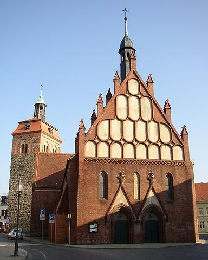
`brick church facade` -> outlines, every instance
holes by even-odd
[[[34,118],[20,122],[13,134],[10,181],[9,204],[10,226],[14,227],[16,223],[16,205],[17,201],[16,188],[17,183],[20,178],[25,188],[21,194],[20,215],[20,224],[25,232],[34,235],[41,235],[40,209],[45,209],[46,219],[43,224],[44,234],[50,236],[51,225],[53,238],[57,243],[86,244],[117,243],[197,242],[198,236],[195,199],[193,166],[189,154],[188,135],[185,125],[179,135],[171,121],[171,107],[168,99],[162,109],[154,96],[154,83],[151,73],[145,84],[136,69],[136,60],[135,49],[127,31],[127,18],[125,18],[125,35],[121,42],[119,52],[121,57],[120,74],[116,72],[114,78],[114,92],[107,91],[105,107],[101,93],[97,101],[97,112],[93,111],[91,118],[91,126],[87,132],[82,119],[75,141],[75,154],[64,154],[60,153],[61,141],[57,129],[45,122],[45,103],[41,92],[40,96],[35,105]],[[51,213],[55,214],[55,223],[48,224],[48,217]]]

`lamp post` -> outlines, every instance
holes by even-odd
[[[16,230],[15,245],[14,256],[17,256],[18,254],[18,237],[19,221],[19,206],[20,198],[23,188],[23,184],[22,186],[21,180],[19,180],[17,186],[17,200],[18,198],[17,205],[17,215]]]

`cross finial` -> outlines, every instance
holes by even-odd
[[[125,16],[124,20],[127,20],[126,14],[128,11],[126,7],[125,9],[121,11],[125,12]]]
[[[127,8],[126,8],[122,10],[125,14],[125,19],[124,17],[125,23],[125,36],[128,36],[127,23],[127,18],[126,13],[128,12]]]

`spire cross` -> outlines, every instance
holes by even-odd
[[[125,8],[126,9],[122,10],[125,14],[125,19],[124,17],[125,23],[125,36],[128,36],[127,23],[127,18],[126,13],[129,11]]]
[[[126,14],[128,11],[125,7],[125,9],[121,11],[125,12],[125,16],[124,20],[126,21],[127,19]]]

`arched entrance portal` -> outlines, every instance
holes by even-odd
[[[160,242],[159,229],[159,223],[158,216],[152,211],[150,211],[146,214],[145,219],[145,243],[158,243]]]
[[[118,244],[125,244],[129,243],[129,225],[127,216],[124,211],[120,211],[115,214],[113,222],[114,234],[113,239],[113,243]]]

